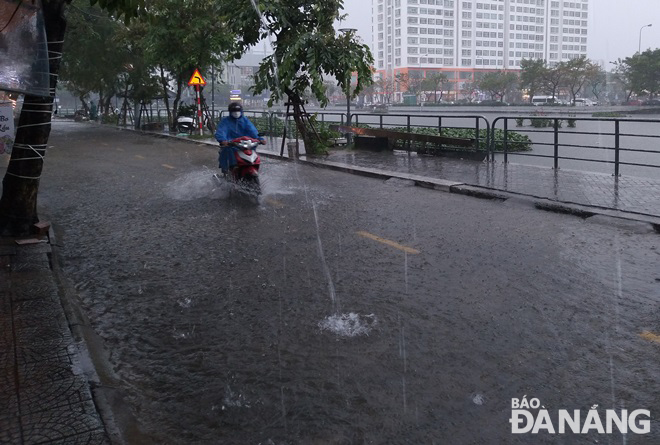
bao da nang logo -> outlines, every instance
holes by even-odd
[[[538,398],[527,399],[524,395],[522,399],[513,398],[511,418],[509,419],[512,434],[537,434],[541,433],[556,434],[587,434],[593,432],[604,434],[621,433],[646,434],[650,433],[650,410],[639,409],[630,411],[626,409],[616,410],[612,409],[598,410],[598,405],[593,405],[588,411],[560,409],[552,412],[544,407]]]

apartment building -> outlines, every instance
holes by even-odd
[[[451,81],[450,95],[457,98],[463,83],[472,81],[482,72],[493,70],[519,70],[522,58],[544,59],[551,65],[587,54],[587,44],[588,0],[372,0],[372,35],[376,69],[379,75],[389,79],[399,73],[409,72],[413,75],[424,77],[435,71],[444,72]]]

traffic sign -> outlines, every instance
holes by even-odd
[[[194,86],[192,85],[199,86],[205,86],[206,84],[205,80],[203,78],[200,73],[198,69],[197,68],[191,77],[188,83],[189,86]]]

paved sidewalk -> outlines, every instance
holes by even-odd
[[[606,174],[560,169],[560,170],[516,164],[492,163],[413,154],[402,152],[372,152],[361,150],[334,150],[325,160],[403,173],[407,173],[458,182],[485,188],[498,190],[561,202],[578,204],[660,217],[660,180],[629,176],[616,177]]]
[[[21,444],[111,444],[93,398],[89,380],[86,374],[85,346],[74,338],[61,301],[61,291],[51,267],[51,247],[46,237],[40,244],[19,245],[12,239],[0,238],[0,443]]]

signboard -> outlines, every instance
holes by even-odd
[[[197,68],[191,77],[188,83],[189,86],[205,86],[206,84],[205,80],[203,78],[200,73],[198,69]]]
[[[11,154],[14,142],[14,123],[13,108],[10,103],[9,105],[0,104],[0,154],[6,153]]]

